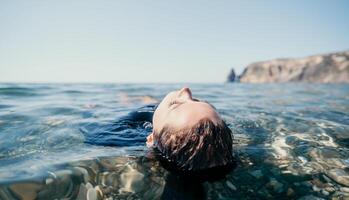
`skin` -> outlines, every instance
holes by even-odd
[[[154,113],[153,118],[153,131],[147,138],[147,146],[153,146],[153,136],[154,132],[160,132],[165,126],[169,126],[177,130],[189,128],[197,124],[200,120],[205,118],[210,120],[216,124],[222,123],[222,120],[218,114],[213,107],[209,104],[196,99],[192,97],[192,93],[190,89],[186,87],[182,88],[182,89],[168,93],[158,106]]]

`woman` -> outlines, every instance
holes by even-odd
[[[109,126],[103,126],[97,130],[95,125],[85,126],[82,130],[85,135],[87,143],[115,146],[127,146],[140,145],[144,144],[144,140],[147,134],[147,146],[159,150],[162,156],[165,160],[169,161],[170,165],[181,171],[188,171],[192,172],[199,171],[231,165],[233,161],[232,154],[232,133],[213,106],[206,102],[193,98],[189,88],[182,88],[181,90],[170,92],[165,97],[158,105],[149,105],[131,113]],[[152,123],[152,128],[148,124]],[[152,131],[149,136],[148,131]]]

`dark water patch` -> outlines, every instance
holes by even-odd
[[[72,97],[79,95],[79,96],[94,95],[99,94],[103,94],[104,91],[102,90],[90,90],[83,88],[85,89],[75,89],[77,90],[71,89],[63,89],[60,91],[56,91],[59,93],[57,94],[62,94]]]
[[[84,93],[84,92],[77,90],[65,90],[64,93],[71,94],[80,94]]]
[[[349,138],[343,138],[345,139],[341,139],[337,141],[339,144],[347,148],[349,148]]]
[[[326,120],[345,125],[349,125],[349,115],[340,111],[332,110],[305,110],[301,112],[302,114],[303,115],[307,117],[313,118]]]
[[[80,107],[76,106],[68,105],[53,105],[47,104],[49,105],[45,105],[45,107],[39,107],[31,108],[30,111],[33,112],[37,113],[41,113],[41,115],[49,115],[53,116],[62,115],[78,115],[82,113],[83,113],[83,111]]]
[[[6,129],[6,128],[11,129],[11,127],[14,131],[14,127],[19,128],[18,132],[19,131],[23,130],[21,128],[31,124],[32,122],[36,120],[36,117],[25,114],[21,114],[14,111],[10,112],[5,112],[5,114],[1,114],[0,121],[0,127],[1,133],[0,131],[0,136],[2,135],[2,131]]]
[[[95,145],[116,146],[137,146],[141,145],[142,146],[145,144],[147,136],[151,130],[147,130],[142,126],[146,126],[146,124],[135,124],[131,122],[111,122],[102,124],[96,123],[91,123],[82,127],[80,130],[84,135],[86,140],[84,142]]]
[[[12,97],[27,97],[39,95],[36,92],[36,90],[31,88],[17,87],[0,87],[0,95]]]
[[[0,109],[4,109],[14,107],[12,105],[2,104],[0,104]]]
[[[236,134],[241,134],[249,136],[251,144],[255,145],[262,144],[268,139],[268,132],[257,122],[259,121],[252,121],[244,119],[238,119],[230,126],[233,126],[233,135]]]

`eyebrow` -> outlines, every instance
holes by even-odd
[[[185,103],[183,102],[180,102],[176,103],[176,105],[171,109],[173,110],[177,108],[181,105]]]
[[[217,110],[215,106],[214,106],[210,103],[208,101],[196,99],[197,98],[193,98],[194,101],[199,102],[207,103],[209,105],[215,110]],[[185,103],[183,102],[178,102],[176,106],[171,109],[173,110],[177,108],[183,104]]]

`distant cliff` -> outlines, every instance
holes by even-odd
[[[340,83],[342,82],[349,83],[349,51],[312,56],[298,59],[278,59],[267,61],[253,63],[247,66],[241,75],[239,76],[240,82],[251,83],[285,82],[304,82],[327,83]]]

